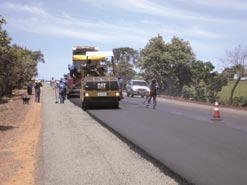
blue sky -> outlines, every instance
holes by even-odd
[[[194,52],[197,60],[211,61],[219,72],[224,66],[219,59],[224,57],[226,50],[231,50],[240,44],[246,45],[247,41],[247,0],[136,0],[65,0],[61,1],[49,0],[0,0],[0,14],[6,19],[7,23],[4,27],[14,43],[32,50],[41,50],[45,57],[46,63],[38,66],[39,74],[38,78],[50,79],[52,76],[58,79],[65,73],[67,73],[67,66],[71,62],[72,47],[76,45],[82,45],[97,46],[101,50],[105,51],[120,47],[130,47],[138,50],[144,48],[150,39],[160,34],[163,38],[165,42],[169,43],[174,35],[186,41],[189,41]]]

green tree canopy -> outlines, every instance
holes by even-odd
[[[229,97],[228,103],[231,104],[233,103],[233,98],[235,90],[237,87],[241,79],[242,76],[243,78],[246,74],[247,75],[246,71],[247,67],[247,46],[239,45],[232,50],[230,51],[226,51],[226,54],[224,58],[220,60],[222,60],[225,63],[227,63],[231,65],[232,67],[227,71],[233,72],[237,75],[237,79],[234,84],[231,90]]]
[[[162,36],[158,35],[158,36],[153,38],[149,40],[148,44],[141,51],[140,57],[137,64],[140,69],[145,72],[145,79],[156,78],[160,84],[162,89],[169,95],[180,95],[182,92],[182,88],[185,84],[189,84],[191,81],[191,65],[195,58],[189,43],[182,40],[176,37],[173,37],[171,43],[165,43]]]
[[[37,68],[38,62],[45,62],[44,57],[41,51],[32,51],[25,48],[19,46],[15,44],[11,46],[10,43],[11,38],[8,36],[7,31],[3,29],[3,26],[6,22],[4,18],[0,15],[0,39],[1,43],[0,50],[0,96],[7,94],[11,94],[14,88],[22,88],[26,82],[30,80],[38,74]]]
[[[144,78],[145,80],[149,80],[153,78],[156,78],[162,87],[164,81],[164,77],[169,76],[170,69],[169,62],[171,57],[169,53],[166,45],[161,35],[157,37],[151,38],[145,47],[141,50],[139,59],[138,60],[137,65],[143,73],[144,74]]]
[[[7,24],[6,23],[6,21],[0,14],[0,46],[2,50],[2,47],[8,47],[8,46],[10,43],[11,39],[8,35],[7,32],[3,27],[3,25]]]
[[[113,51],[116,65],[117,65],[116,75],[121,76],[121,77],[125,82],[131,79],[136,73],[134,69],[134,64],[137,59],[138,55],[138,51],[128,47],[122,47],[120,48],[114,48]]]

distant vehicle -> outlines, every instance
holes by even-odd
[[[241,80],[247,80],[247,76],[245,77],[241,77],[240,81]]]
[[[243,76],[245,77],[241,77],[240,80],[242,81],[247,80],[247,76]],[[236,80],[238,79],[238,75],[236,74],[234,74],[233,79]]]
[[[137,95],[142,97],[142,98],[149,95],[150,90],[148,86],[148,83],[146,81],[142,80],[131,80],[127,83],[126,88],[127,96],[130,97],[128,96],[134,97],[136,95],[137,97]]]

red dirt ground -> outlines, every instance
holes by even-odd
[[[17,90],[12,98],[8,99],[8,103],[0,104],[0,185],[35,185],[35,180],[34,176],[38,142],[39,142],[39,136],[41,128],[41,103],[34,103],[34,95],[31,95],[29,104],[23,104],[22,99],[22,95],[27,93],[25,90]]]

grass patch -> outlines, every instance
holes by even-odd
[[[222,91],[219,92],[218,95],[221,101],[225,103],[228,101],[230,95],[231,89],[232,89],[235,82],[236,81],[229,81],[227,86],[223,86]],[[247,81],[240,81],[238,85],[235,90],[233,98],[236,97],[243,97],[247,99]]]

